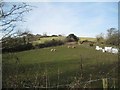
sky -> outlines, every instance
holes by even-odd
[[[116,2],[26,2],[29,4],[35,6],[31,12],[29,13],[24,17],[26,21],[25,23],[21,23],[18,28],[25,28],[29,30],[34,34],[40,34],[47,33],[48,35],[59,34],[67,35],[72,33],[80,37],[97,37],[95,36],[101,33],[107,33],[107,29],[112,28],[110,27],[118,28],[118,3]]]
[[[2,1],[9,2],[119,2],[119,0],[4,0]]]

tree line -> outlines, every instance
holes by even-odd
[[[6,52],[12,52],[21,51],[33,49],[40,48],[42,48],[56,46],[62,45],[68,42],[78,42],[79,38],[73,34],[69,34],[66,38],[62,40],[58,40],[54,39],[46,41],[43,43],[39,43],[35,45],[33,45],[33,41],[39,41],[43,38],[42,36],[34,35],[28,32],[24,32],[22,33],[17,35],[17,37],[9,37],[11,36],[4,38],[4,42],[2,42],[2,49],[3,53]],[[56,37],[52,35],[50,36],[43,36],[47,38],[50,37]]]

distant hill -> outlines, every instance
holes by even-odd
[[[48,37],[40,38],[39,40],[33,41],[33,43],[34,45],[40,43],[44,43],[45,41],[49,41],[53,39],[58,40],[64,40],[65,38],[65,36],[60,36],[56,37],[52,36],[54,37]],[[96,41],[96,38],[88,37],[79,37],[80,39],[80,41],[88,40],[89,41]]]

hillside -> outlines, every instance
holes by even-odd
[[[48,48],[38,49],[26,51],[15,53],[7,54],[3,54],[3,72],[2,72],[4,76],[3,77],[3,87],[24,87],[22,88],[29,87],[37,87],[41,88],[43,87],[45,88],[47,84],[47,87],[56,87],[58,84],[60,88],[61,86],[65,88],[67,84],[70,87],[74,86],[77,82],[79,80],[80,80],[79,87],[83,87],[87,84],[87,88],[93,87],[91,88],[100,88],[102,87],[102,83],[101,81],[97,81],[90,84],[88,82],[88,85],[86,82],[87,82],[91,79],[90,78],[93,80],[105,78],[105,77],[110,78],[115,78],[117,75],[117,69],[116,65],[118,56],[113,54],[107,53],[102,53],[101,51],[97,51],[96,52],[95,47],[91,47],[82,45],[77,45],[76,48],[67,48],[67,46],[65,45],[64,46],[50,47]],[[53,48],[57,49],[56,50],[56,52],[53,52],[49,51]],[[113,83],[111,82],[113,81],[109,81],[109,87],[111,87]],[[17,56],[19,60],[19,64],[16,63],[16,58]],[[82,76],[83,74],[82,80],[82,82],[80,78],[82,73]],[[82,64],[82,68],[81,67]]]
[[[48,37],[40,38],[40,40],[33,41],[33,45],[41,43],[44,43],[45,41],[49,41],[53,39],[58,40],[64,40],[65,38],[65,36],[60,36],[58,37]],[[92,41],[96,41],[96,38],[88,37],[78,37],[81,39],[78,41],[84,41],[85,40]]]

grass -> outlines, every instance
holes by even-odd
[[[80,41],[88,40],[89,41],[94,41],[95,43],[96,39],[97,38],[87,37],[80,37]]]
[[[117,55],[112,54],[108,53],[102,53],[101,51],[97,51],[96,52],[95,47],[91,47],[83,45],[77,45],[77,47],[73,49],[74,48],[69,48],[69,50],[65,44],[64,46],[50,47],[48,48],[38,49],[26,51],[10,54],[3,54],[3,87],[31,87],[35,86],[35,85],[40,87],[44,86],[45,88],[45,77],[47,74],[48,78],[47,78],[50,84],[50,86],[54,86],[57,84],[58,80],[58,68],[60,72],[59,77],[60,77],[59,82],[60,85],[63,85],[72,83],[74,81],[74,77],[80,77],[81,71],[80,67],[81,63],[81,59],[82,59],[83,71],[83,80],[80,82],[84,82],[89,80],[89,75],[92,74],[92,79],[107,77],[116,77],[117,74],[114,74],[114,67],[116,67],[117,59],[118,61]],[[20,64],[16,64],[16,61],[15,56],[16,56],[19,58],[20,62]],[[58,51],[54,52],[50,52],[51,47],[52,48],[54,48]],[[99,84],[96,86],[95,82],[93,86],[94,87],[102,87]],[[14,82],[17,80],[19,82]],[[46,71],[47,69],[47,73]],[[109,75],[108,73],[109,71]]]

